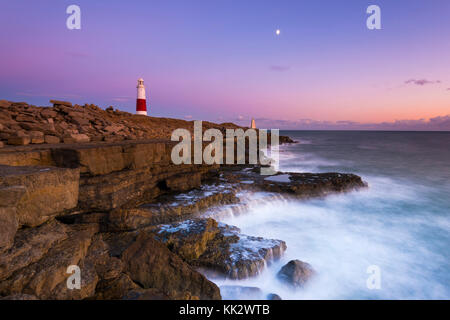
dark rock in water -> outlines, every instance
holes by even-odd
[[[243,235],[238,228],[217,222],[212,219],[193,219],[178,223],[159,226],[153,229],[156,239],[163,242],[174,252],[178,254],[191,264],[200,268],[208,274],[228,277],[232,279],[242,279],[257,275],[265,266],[265,264],[281,257],[286,249],[286,245],[284,241]]]
[[[280,144],[285,144],[290,143],[288,144],[295,143],[297,142],[293,140],[290,137],[286,136],[279,136],[279,144],[282,145]]]
[[[223,296],[232,298],[236,300],[263,300],[266,298],[265,297],[261,289],[256,287],[234,286],[221,286],[220,289]]]
[[[267,295],[267,299],[270,300],[282,300],[282,299],[279,295],[272,293],[271,293]]]
[[[281,269],[277,274],[278,278],[294,288],[298,288],[303,287],[306,282],[316,273],[309,264],[298,260],[292,260]]]
[[[230,183],[240,183],[240,188],[255,191],[263,191],[276,193],[299,198],[306,198],[322,196],[332,193],[337,193],[354,190],[360,188],[367,187],[367,185],[359,176],[352,174],[330,173],[288,173],[278,172],[277,174],[270,176],[261,175],[258,167],[252,168],[245,168],[239,171],[233,170],[224,171],[222,179]]]

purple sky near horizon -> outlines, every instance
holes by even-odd
[[[0,5],[0,36],[2,43],[0,54],[0,99],[29,102],[38,105],[49,105],[49,98],[62,99],[81,104],[94,103],[104,108],[110,105],[133,113],[135,109],[136,79],[144,77],[147,88],[149,115],[248,124],[252,116],[256,118],[258,126],[286,129],[364,129],[409,130],[450,130],[450,1],[397,0],[281,1],[194,0],[124,1],[51,0],[31,1],[3,1]],[[382,15],[382,30],[371,31],[366,28],[366,8],[372,4],[380,5]],[[66,29],[66,7],[74,3],[81,7],[82,30]],[[282,30],[278,37],[275,33],[276,29]]]

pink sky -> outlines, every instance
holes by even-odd
[[[0,35],[3,44],[0,53],[0,99],[29,102],[38,105],[47,105],[50,98],[64,99],[77,103],[95,103],[103,107],[111,105],[130,112],[135,111],[136,79],[143,77],[147,86],[150,115],[248,124],[252,116],[268,127],[285,125],[288,129],[309,129],[313,123],[323,129],[341,127],[344,120],[350,130],[361,125],[397,121],[396,129],[450,130],[445,117],[450,115],[450,42],[447,37],[450,26],[450,2],[443,0],[428,2],[418,0],[404,1],[377,1],[382,10],[382,30],[370,31],[365,25],[367,3],[363,1],[295,1],[283,0],[276,4],[268,1],[239,3],[219,0],[215,2],[199,0],[193,3],[177,0],[172,2],[150,1],[136,3],[114,2],[108,5],[83,0],[77,2],[82,10],[82,30],[68,30],[65,25],[67,1],[44,0],[40,4],[19,0],[0,4]],[[429,118],[442,119],[426,124]],[[279,28],[282,34],[276,37],[275,30]]]

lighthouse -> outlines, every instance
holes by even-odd
[[[147,115],[146,96],[145,90],[144,81],[141,77],[139,80],[138,78],[137,93],[136,112],[136,114],[141,115]]]
[[[254,119],[252,119],[251,122],[251,129],[256,129],[256,124]]]

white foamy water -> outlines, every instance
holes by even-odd
[[[244,234],[286,241],[288,248],[282,259],[268,266],[263,273],[256,277],[239,281],[212,279],[219,285],[233,285],[259,287],[265,294],[275,293],[286,299],[450,299],[450,231],[449,168],[442,159],[448,156],[445,143],[450,144],[450,139],[441,142],[442,148],[427,150],[431,144],[424,138],[421,145],[414,137],[402,136],[372,136],[353,138],[346,135],[340,137],[333,133],[311,134],[307,137],[310,143],[283,147],[280,160],[282,170],[323,172],[327,171],[356,172],[371,186],[365,190],[306,201],[256,201],[240,215],[224,215],[220,221],[239,227]],[[292,259],[298,259],[309,263],[318,273],[305,288],[293,291],[277,279],[276,274],[282,266]],[[381,269],[381,290],[368,290],[366,283],[369,276],[366,269],[374,264]],[[222,293],[225,299],[239,298],[229,290]],[[387,147],[391,138],[392,150]],[[442,139],[438,134],[432,139]],[[403,148],[399,148],[399,138],[402,143]],[[382,148],[376,141],[383,142]]]

